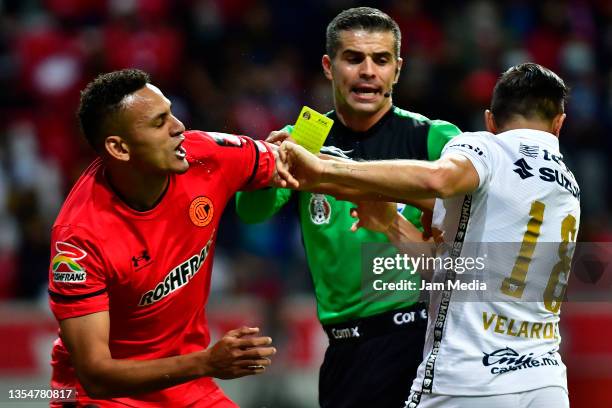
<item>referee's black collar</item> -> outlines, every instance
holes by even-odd
[[[334,127],[338,126],[338,130],[344,133],[348,133],[362,137],[366,137],[377,132],[387,122],[393,117],[396,106],[392,104],[387,113],[380,118],[378,122],[377,122],[366,131],[355,131],[344,125],[338,116],[336,110],[331,111],[329,117],[334,120]]]

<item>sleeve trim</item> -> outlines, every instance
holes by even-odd
[[[255,152],[255,160],[251,175],[250,176],[245,184],[245,186],[246,186],[250,185],[253,180],[256,176],[259,165],[259,150],[255,143],[255,141],[252,141],[251,144]]]
[[[92,297],[98,296],[103,294],[108,290],[104,287],[103,289],[93,292],[85,294],[73,295],[66,295],[55,292],[49,289],[48,292],[52,299],[58,302],[79,300]]]

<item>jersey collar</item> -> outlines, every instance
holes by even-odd
[[[364,137],[374,134],[392,117],[396,108],[393,104],[388,111],[372,126],[367,130],[362,132],[358,132],[351,129],[344,125],[338,116],[336,111],[334,110],[330,112],[329,117],[334,120],[334,127],[338,127],[343,133],[348,133],[353,136],[358,135]]]
[[[527,136],[530,139],[535,140],[543,144],[556,149],[559,150],[559,138],[551,133],[539,130],[531,129],[513,129],[508,131],[498,134],[499,137],[519,137],[523,138]]]

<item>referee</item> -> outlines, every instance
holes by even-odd
[[[365,299],[362,293],[362,277],[361,252],[363,243],[385,243],[390,241],[386,235],[362,229],[351,233],[350,228],[354,221],[349,214],[354,204],[325,195],[272,188],[237,195],[237,211],[241,219],[248,223],[262,222],[275,214],[294,194],[298,195],[301,228],[308,264],[312,275],[318,307],[318,316],[329,338],[329,345],[320,371],[319,386],[319,400],[321,407],[401,407],[406,398],[422,356],[427,319],[426,305],[418,301],[418,290],[399,301],[378,302]],[[326,35],[326,54],[322,59],[323,72],[331,82],[334,95],[334,110],[327,115],[335,121],[325,145],[342,149],[353,159],[377,160],[388,159],[408,159],[437,160],[445,144],[461,131],[449,122],[435,120],[395,107],[392,102],[392,90],[399,77],[402,61],[399,57],[401,34],[397,23],[386,14],[374,8],[360,7],[342,11],[328,25]],[[420,210],[406,205],[401,215],[420,228]],[[284,130],[291,133],[293,127],[287,126]],[[271,138],[277,137],[279,132],[272,132]],[[407,278],[418,280],[417,274]]]

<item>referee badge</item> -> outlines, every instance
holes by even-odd
[[[312,194],[309,205],[309,210],[311,221],[316,225],[328,224],[330,219],[331,211],[331,207],[328,201],[326,196],[323,194]]]

